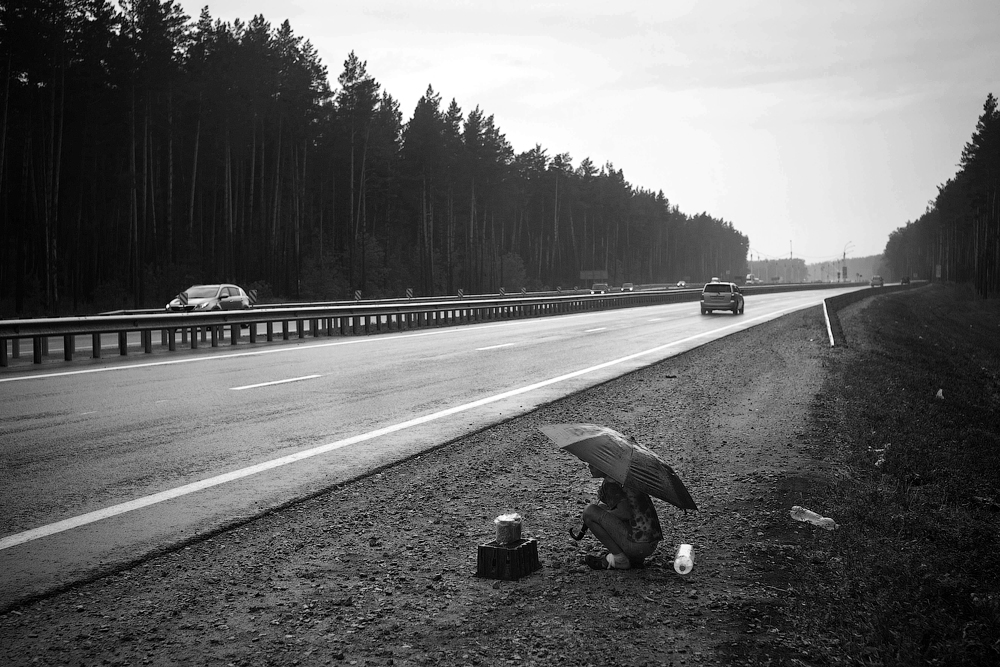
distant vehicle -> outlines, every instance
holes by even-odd
[[[734,315],[744,313],[745,304],[744,295],[735,283],[714,281],[704,285],[701,301],[701,315],[708,314],[715,310],[730,310]]]
[[[884,287],[884,280],[882,276],[878,275],[873,275],[870,281],[870,287]]]
[[[910,277],[908,276],[903,276],[900,281],[901,286],[902,285],[909,285],[910,283]]]
[[[634,291],[634,287],[633,283],[629,282],[626,282],[622,284],[621,291],[624,292],[632,292]]]
[[[591,294],[607,294],[610,290],[608,283],[594,283],[591,288]]]
[[[251,301],[248,295],[241,287],[230,284],[211,284],[207,285],[195,285],[188,288],[165,306],[165,310],[172,312],[189,312],[194,311],[201,312],[210,311],[247,309],[251,307]]]
[[[763,282],[753,274],[751,273],[746,275],[745,284],[757,284]]]
[[[678,281],[676,285],[679,288],[685,288],[686,286],[686,282],[683,280],[679,281]]]

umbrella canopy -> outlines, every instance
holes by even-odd
[[[697,506],[675,472],[653,452],[612,429],[592,424],[554,424],[540,427],[541,431],[558,446],[597,468],[622,485],[670,503],[682,509],[696,510]]]

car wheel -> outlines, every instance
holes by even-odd
[[[745,305],[746,304],[742,305],[741,305],[739,309],[739,314],[743,314],[744,313]]]
[[[707,315],[709,311],[707,309],[703,308],[701,310],[701,314],[703,315]]]

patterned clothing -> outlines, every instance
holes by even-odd
[[[656,512],[651,499],[648,495],[623,487],[613,480],[605,479],[602,484],[598,494],[601,504],[605,505],[607,509],[620,518],[627,526],[628,540],[635,543],[655,544],[662,540],[662,529]]]

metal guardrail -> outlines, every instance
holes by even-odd
[[[909,285],[892,285],[866,290],[857,290],[824,299],[824,308],[831,347],[847,347],[847,340],[841,324],[838,312],[849,305],[870,297],[903,290],[922,285],[928,284],[928,281],[913,281]]]
[[[63,338],[63,359],[68,362],[74,360],[76,337],[90,335],[92,339],[92,358],[102,358],[102,334],[118,334],[118,355],[129,355],[128,333],[139,332],[139,349],[146,354],[154,352],[153,332],[160,331],[160,347],[174,352],[180,343],[196,350],[202,342],[217,348],[223,341],[228,327],[230,345],[236,345],[246,338],[251,345],[259,342],[258,324],[265,324],[264,340],[271,343],[279,334],[282,339],[328,336],[358,335],[511,319],[551,316],[589,311],[664,304],[698,300],[701,293],[699,289],[650,290],[592,295],[584,294],[447,299],[430,301],[401,301],[271,307],[255,307],[247,310],[215,311],[204,313],[133,312],[69,318],[46,318],[0,321],[0,367],[9,367],[10,359],[20,357],[20,340],[31,340],[33,364],[40,364],[48,354],[49,337]],[[746,286],[742,289],[746,295],[843,287],[844,283],[816,283],[799,285]]]

